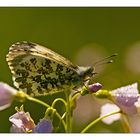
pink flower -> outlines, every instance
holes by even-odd
[[[109,95],[110,94],[112,98],[110,99],[112,100],[114,104],[106,104],[101,107],[101,116],[103,116],[109,113],[114,112],[121,110],[124,113],[128,115],[131,115],[140,114],[140,96],[138,91],[138,87],[137,83],[135,83],[133,84],[119,88],[115,89],[116,90],[109,91]],[[110,124],[116,120],[120,119],[120,114],[116,114],[116,116],[114,115],[112,115],[102,120],[104,122],[107,124]]]
[[[16,113],[9,118],[9,120],[12,124],[10,131],[10,132],[15,133],[50,133],[54,130],[53,129],[52,121],[49,119],[44,118],[40,120],[40,121],[36,126],[35,124],[29,113],[30,112],[26,112],[26,114],[23,109],[23,106],[21,106],[21,108],[16,112],[18,113]]]
[[[113,101],[116,105],[120,107],[121,110],[125,113],[129,115],[132,115],[137,113],[137,109],[135,105],[135,104],[138,100],[138,99],[140,96],[138,91],[138,87],[137,83],[134,83],[134,84],[126,86],[116,89],[110,92],[112,92]]]
[[[0,83],[0,111],[5,109],[9,107],[12,103],[17,92],[17,90],[11,87],[5,83],[1,82]]]
[[[12,122],[12,126],[10,131],[16,133],[20,133],[18,132],[23,133],[28,132],[32,132],[32,131],[35,127],[34,121],[33,120],[30,116],[29,112],[26,112],[26,113],[22,110],[19,111],[13,115],[9,118],[9,121]]]

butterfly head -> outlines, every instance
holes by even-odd
[[[80,66],[78,70],[78,73],[85,81],[91,78],[95,73],[94,72],[94,68],[89,66],[87,67],[82,67]]]

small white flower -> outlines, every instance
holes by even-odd
[[[108,114],[113,112],[120,111],[120,108],[114,104],[106,103],[108,104],[103,105],[101,108],[101,112],[100,117]],[[109,125],[110,124],[114,122],[115,121],[119,120],[121,115],[120,114],[120,113],[116,114],[115,114],[107,117],[101,120],[103,121],[103,122]]]

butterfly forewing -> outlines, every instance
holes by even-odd
[[[15,44],[10,47],[7,57],[8,64],[13,75],[14,85],[21,90],[33,96],[45,95],[54,93],[59,92],[63,90],[68,87],[71,88],[75,87],[77,85],[81,84],[82,80],[77,71],[78,71],[78,66],[74,65],[68,60],[60,55],[54,52],[47,48],[41,46],[37,44],[29,42],[21,42]]]

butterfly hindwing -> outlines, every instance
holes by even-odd
[[[10,68],[13,75],[14,85],[21,90],[33,96],[45,95],[50,94],[61,91],[68,86],[73,88],[76,84],[77,85],[81,83],[81,78],[78,74],[77,72],[78,66],[74,65],[68,60],[60,55],[46,48],[34,43],[28,42],[20,42],[22,43],[17,43],[11,46],[8,53],[7,58],[8,64]]]

